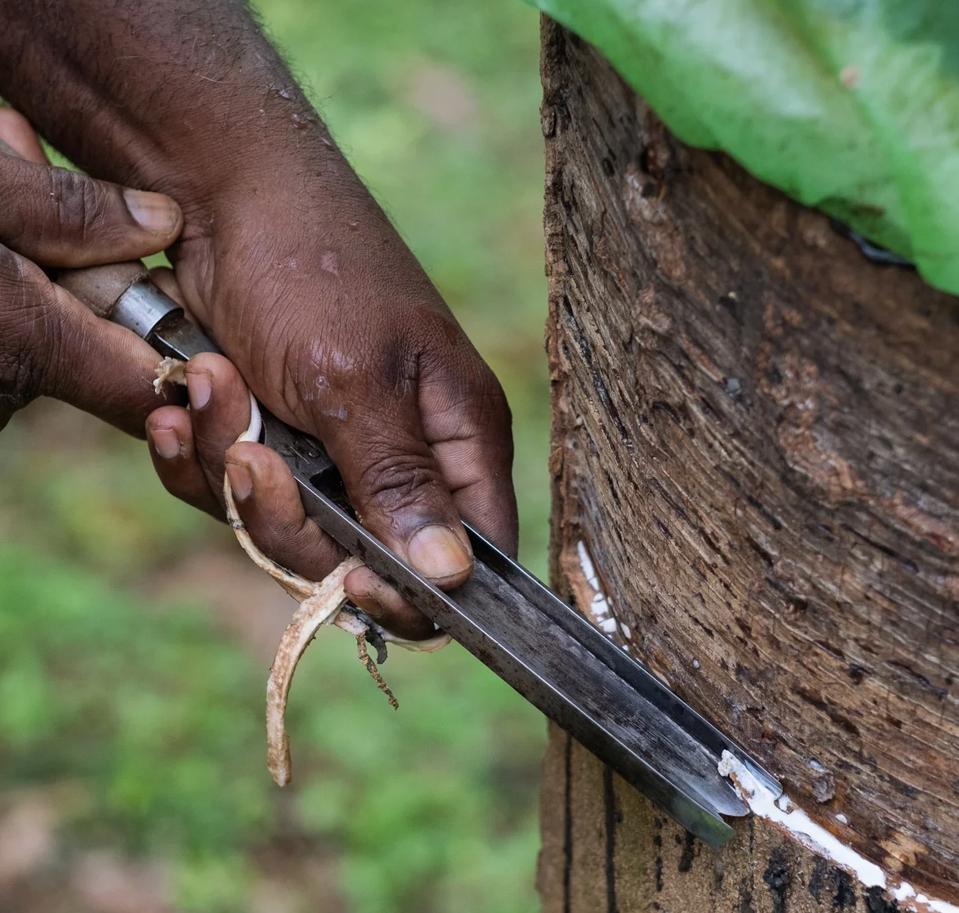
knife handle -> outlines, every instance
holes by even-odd
[[[131,261],[129,262],[61,271],[56,278],[56,282],[70,292],[99,317],[112,321],[117,304],[123,295],[136,283],[148,280],[150,274],[141,261]]]
[[[153,283],[145,266],[139,260],[131,262],[63,271],[57,281],[98,316],[111,321],[133,332],[152,344],[151,333],[170,314],[183,311],[181,305],[169,297]],[[219,352],[218,348],[194,324],[193,343],[188,354],[172,353],[178,357],[190,357],[203,351]]]

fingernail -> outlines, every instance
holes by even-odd
[[[154,450],[159,457],[169,460],[180,456],[180,442],[178,437],[173,429],[163,428],[151,429],[150,437]]]
[[[386,614],[382,605],[371,596],[355,595],[351,594],[351,599],[354,604],[372,618],[374,621],[381,622],[385,619]]]
[[[403,600],[399,593],[389,586],[365,565],[350,571],[344,581],[344,588],[352,601],[375,620],[380,621],[385,619],[391,604],[395,610],[403,607]]]
[[[174,201],[162,194],[150,192],[125,189],[123,195],[129,213],[137,224],[148,231],[164,235],[175,233],[180,222],[180,211]]]
[[[459,577],[468,572],[472,564],[472,558],[461,541],[450,528],[439,525],[432,525],[420,529],[412,538],[408,547],[410,563],[422,575],[432,580],[440,582],[447,578]]]
[[[204,409],[210,402],[212,395],[212,381],[209,372],[197,370],[193,372],[187,371],[186,374],[188,394],[191,408],[196,411]]]
[[[225,467],[227,476],[235,499],[240,502],[247,500],[252,493],[253,485],[253,481],[252,476],[247,466],[239,463],[227,462]]]

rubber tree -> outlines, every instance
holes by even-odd
[[[547,340],[552,386],[553,581],[586,612],[601,589],[616,623],[612,636],[779,776],[793,802],[855,851],[932,898],[959,904],[959,719],[955,681],[959,664],[959,368],[959,301],[925,285],[911,269],[874,263],[828,219],[755,180],[722,154],[683,147],[589,45],[544,19],[542,120],[547,159],[545,219],[550,306]],[[743,819],[728,846],[716,852],[688,835],[559,730],[552,731],[545,769],[539,885],[546,913],[866,911],[895,911],[896,902],[762,818]]]

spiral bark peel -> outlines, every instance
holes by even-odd
[[[285,714],[293,678],[298,662],[322,625],[333,624],[353,635],[356,641],[359,660],[395,710],[399,704],[368,651],[366,638],[371,626],[345,606],[348,600],[344,587],[345,576],[363,564],[357,557],[347,557],[319,583],[310,581],[274,562],[255,545],[239,515],[228,476],[224,473],[223,490],[226,517],[241,547],[254,564],[269,575],[300,604],[297,608],[279,643],[270,671],[266,691],[267,768],[278,786],[284,786],[291,781],[292,767],[289,740],[285,725]],[[426,641],[410,641],[395,636],[377,626],[376,631],[384,641],[418,652],[433,652],[448,644],[450,637],[442,633]],[[157,366],[154,386],[159,395],[164,383],[186,384],[184,361],[165,357]],[[235,442],[258,442],[262,430],[262,418],[256,400],[250,395],[250,424]]]

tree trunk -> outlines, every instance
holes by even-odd
[[[592,48],[544,20],[542,119],[547,151],[546,228],[550,302],[548,340],[553,396],[553,579],[582,608],[602,589],[611,605],[617,639],[697,709],[739,741],[782,780],[792,800],[848,846],[935,900],[959,904],[959,715],[955,682],[959,660],[959,428],[957,300],[927,287],[912,270],[872,264],[822,217],[750,177],[724,155],[689,149],[674,139]],[[546,765],[539,883],[546,913],[884,911],[899,909],[888,897],[762,818],[744,819],[728,847],[716,852],[694,839],[562,733],[553,730]]]

